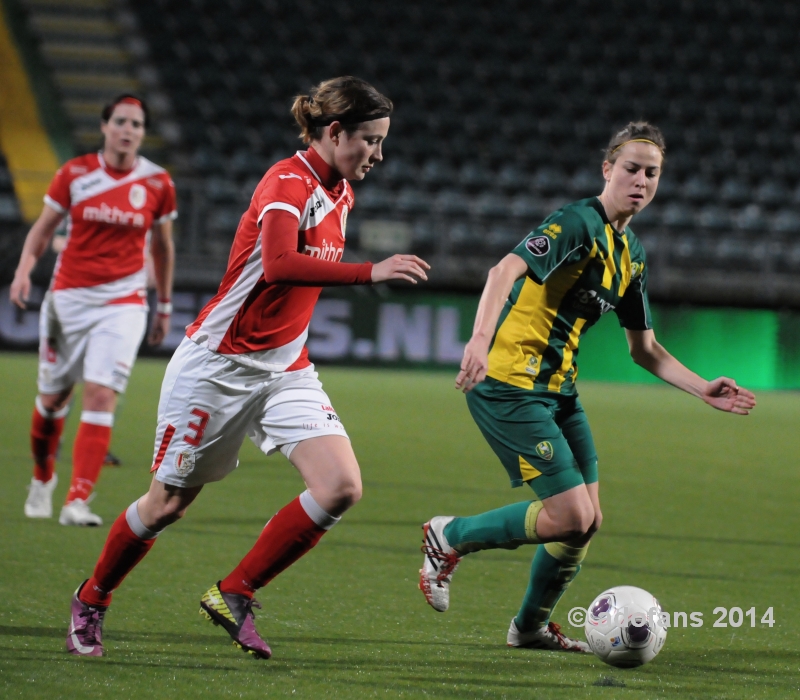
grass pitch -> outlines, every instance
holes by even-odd
[[[321,369],[321,377],[352,439],[363,470],[365,498],[312,552],[262,592],[258,626],[274,648],[273,660],[259,663],[235,649],[225,634],[198,616],[199,596],[239,561],[269,517],[304,487],[282,455],[265,458],[247,442],[237,471],[224,481],[207,487],[184,520],[171,528],[121,587],[105,621],[106,658],[73,659],[64,650],[70,595],[91,570],[113,519],[147,488],[158,395],[165,362],[140,360],[117,418],[113,446],[125,466],[104,470],[93,507],[106,521],[104,528],[85,530],[25,519],[21,511],[30,474],[27,437],[35,387],[35,356],[0,354],[0,457],[2,464],[0,566],[0,696],[5,698],[368,697],[508,698],[561,697],[787,698],[800,690],[800,624],[797,457],[800,404],[797,394],[760,394],[757,411],[747,419],[717,413],[669,387],[585,384],[581,392],[598,443],[605,524],[591,548],[582,572],[561,602],[554,619],[565,624],[567,611],[615,584],[632,584],[654,592],[668,611],[703,612],[703,628],[670,629],[665,648],[651,665],[628,671],[614,669],[591,657],[507,649],[504,636],[526,585],[533,548],[471,554],[454,577],[451,611],[442,616],[428,607],[416,587],[422,522],[435,514],[472,514],[528,497],[527,489],[510,490],[505,473],[481,438],[448,374]],[[713,628],[715,607],[757,609],[756,626]],[[61,457],[57,507],[66,492],[77,410],[69,420]],[[758,620],[772,606],[775,623],[771,629]]]

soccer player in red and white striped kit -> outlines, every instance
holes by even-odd
[[[360,471],[349,440],[309,360],[305,344],[313,308],[323,286],[368,284],[392,280],[426,280],[427,263],[413,255],[396,255],[376,264],[342,263],[346,221],[354,200],[347,179],[361,180],[382,157],[382,143],[388,132],[392,102],[367,83],[351,76],[326,80],[294,101],[292,112],[310,148],[274,165],[261,180],[238,227],[225,274],[217,294],[202,311],[168,365],[162,387],[150,490],[116,519],[93,574],[74,594],[66,648],[73,654],[102,656],[101,626],[113,592],[152,546],[161,531],[182,516],[206,483],[222,479],[237,466],[237,454],[246,435],[267,454],[280,450],[299,471],[308,489],[273,516],[250,551],[230,573],[201,596],[201,613],[224,627],[239,647],[260,658],[269,658],[272,651],[254,628],[253,594],[316,545],[319,540],[361,496]]]
[[[45,197],[43,211],[28,233],[10,291],[11,301],[24,309],[31,289],[30,273],[62,220],[68,216],[68,239],[58,259],[51,286],[41,306],[38,390],[30,433],[35,468],[24,510],[29,518],[51,518],[52,495],[56,485],[55,459],[75,383],[84,382],[80,422],[74,444],[72,479],[59,519],[62,525],[98,526],[103,520],[87,506],[109,448],[117,396],[125,390],[147,323],[145,251],[149,237],[159,300],[158,311],[148,338],[151,345],[161,344],[170,327],[173,264],[172,221],[177,217],[175,187],[166,170],[137,154],[149,121],[146,102],[133,95],[120,95],[103,109],[100,120],[104,141],[103,150],[69,160],[58,170]]]

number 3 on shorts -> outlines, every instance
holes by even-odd
[[[187,434],[183,436],[184,441],[195,447],[199,446],[203,436],[210,417],[209,413],[196,408],[191,411],[191,414],[199,418],[199,423],[191,422],[188,423],[188,428],[194,432],[194,435]]]

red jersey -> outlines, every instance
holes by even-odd
[[[269,281],[265,273],[268,257],[262,255],[279,235],[278,226],[272,231],[266,224],[261,232],[262,219],[266,216],[282,220],[289,219],[292,255],[304,262],[297,253],[327,262],[325,268],[341,260],[344,250],[347,215],[354,205],[353,192],[345,179],[335,179],[333,169],[312,149],[274,164],[259,183],[237,229],[225,274],[218,291],[187,330],[187,336],[196,343],[239,362],[271,371],[296,370],[310,365],[305,344],[312,313],[323,284],[356,284],[370,282],[371,265],[333,265],[344,274],[313,277],[298,275],[295,282]]]
[[[137,157],[134,167],[126,172],[109,167],[100,153],[86,155],[68,161],[57,172],[44,199],[45,203],[59,213],[69,215],[67,244],[59,256],[52,284],[52,291],[75,290],[75,296],[89,303],[103,304],[120,300],[144,303],[146,238],[153,222],[160,223],[177,217],[174,183],[165,170],[143,157]]]

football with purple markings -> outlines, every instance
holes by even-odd
[[[588,608],[584,626],[587,641],[595,655],[608,664],[620,668],[634,668],[649,662],[659,653],[665,643],[669,622],[658,601],[651,593],[633,586],[619,586],[607,590],[597,596]]]

